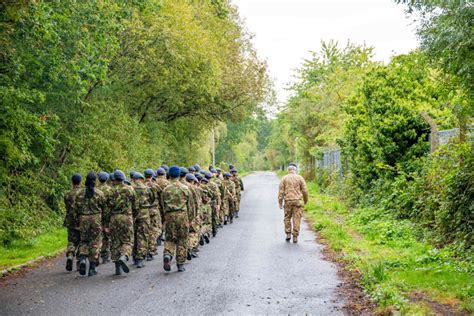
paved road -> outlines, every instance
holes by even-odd
[[[276,198],[279,179],[274,173],[258,172],[244,178],[246,189],[242,202],[240,219],[220,230],[216,238],[201,249],[200,257],[189,262],[186,273],[177,273],[175,264],[171,273],[163,272],[161,260],[155,260],[142,269],[132,268],[128,276],[113,276],[113,264],[99,266],[99,275],[95,277],[79,277],[75,272],[67,273],[64,268],[64,258],[60,258],[47,265],[28,272],[25,277],[10,280],[0,288],[0,315],[32,314],[37,315],[124,314],[286,314],[341,315],[343,303],[338,301],[335,290],[339,283],[334,265],[322,259],[320,252],[322,247],[316,243],[314,233],[309,230],[307,224],[303,222],[300,241],[297,245],[284,242],[282,212],[277,208]]]

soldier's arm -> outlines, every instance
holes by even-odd
[[[307,204],[308,200],[308,192],[306,183],[304,179],[304,178],[301,177],[300,188],[303,194],[303,195],[304,204]]]
[[[241,191],[244,191],[244,187],[243,182],[241,178],[239,178],[240,187]]]
[[[283,178],[280,183],[279,188],[278,198],[279,208],[282,209],[283,207],[284,194],[285,188],[285,179]]]

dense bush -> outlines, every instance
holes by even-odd
[[[148,0],[144,1],[27,1],[4,1],[0,5],[0,44],[0,98],[2,105],[0,111],[0,243],[7,244],[16,238],[29,238],[59,223],[62,216],[62,195],[68,186],[71,173],[98,170],[157,168],[163,161],[184,164],[209,162],[209,132],[213,127],[230,122],[238,123],[255,113],[268,96],[269,88],[265,64],[259,60],[249,41],[250,37],[241,25],[236,9],[225,0],[185,2]]]

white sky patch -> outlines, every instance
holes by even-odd
[[[388,62],[393,54],[406,53],[418,47],[413,20],[406,17],[403,5],[398,5],[392,0],[369,0],[363,1],[351,0],[231,0],[239,9],[240,15],[244,20],[249,31],[255,35],[253,42],[259,56],[267,60],[270,75],[274,81],[279,102],[285,102],[290,93],[285,88],[290,82],[294,81],[295,69],[299,68],[305,58],[310,58],[309,51],[319,51],[321,41],[336,40],[343,47],[349,40],[353,43],[374,47],[375,59]]]

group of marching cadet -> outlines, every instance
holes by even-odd
[[[64,196],[66,211],[64,224],[68,232],[66,270],[71,272],[76,258],[76,268],[81,275],[96,276],[100,257],[103,264],[113,261],[115,265],[115,274],[129,273],[129,261],[133,259],[133,263],[138,268],[143,268],[146,261],[152,261],[158,253],[158,246],[164,243],[163,266],[165,271],[170,271],[172,258],[176,255],[177,271],[185,271],[184,263],[198,257],[199,247],[209,243],[212,237],[216,236],[218,230],[239,217],[241,193],[244,189],[242,181],[233,165],[229,165],[229,173],[211,166],[205,171],[197,164],[189,168],[163,165],[156,170],[146,169],[143,174],[132,170],[128,179],[120,169],[112,173],[102,172],[97,174],[93,172],[88,173],[84,185],[80,174],[74,174],[71,179],[73,189]]]

